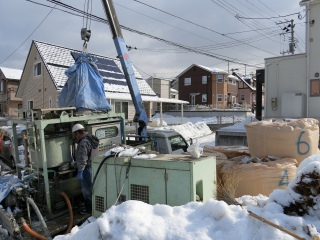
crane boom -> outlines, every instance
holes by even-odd
[[[138,135],[145,137],[147,136],[147,132],[146,127],[148,123],[148,119],[146,111],[144,107],[141,95],[134,72],[132,64],[128,54],[128,50],[122,34],[116,13],[112,0],[102,0],[103,6],[109,22],[110,27],[113,37],[113,39],[121,64],[131,96],[135,109],[135,115],[133,121],[139,123],[138,131]]]

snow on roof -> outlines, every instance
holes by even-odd
[[[256,89],[256,88],[249,84],[245,79],[247,79],[249,78],[245,76],[243,77],[242,77],[238,74],[235,72],[233,72],[233,75],[237,77],[237,78],[245,83],[251,90],[255,91]]]
[[[80,51],[38,41],[33,41],[40,54],[43,60],[46,67],[47,68],[58,91],[62,89],[65,84],[67,80],[67,76],[65,75],[65,71],[75,63],[75,61],[71,53],[80,53]],[[102,69],[103,72],[109,73],[103,76],[104,83],[104,87],[105,91],[109,92],[124,93],[130,93],[126,80],[124,76],[120,61],[117,59],[110,58],[103,56],[89,53],[95,57],[110,62],[110,60],[115,63],[114,69],[119,70],[117,73],[109,69],[111,68]],[[133,67],[138,86],[141,94],[157,96],[152,89],[135,68],[133,65]],[[118,78],[111,77],[116,75]]]
[[[152,96],[142,95],[142,100],[146,102],[161,102],[172,103],[187,104],[190,102],[186,101],[185,101],[172,98],[160,98],[156,96]],[[106,92],[106,94],[105,94],[107,99],[127,100],[132,100],[131,95],[129,94],[122,93],[118,93]]]
[[[201,65],[195,64],[193,64],[190,66],[182,72],[177,76],[176,77],[177,79],[182,75],[192,68],[193,67],[195,66],[203,69],[212,73],[218,74],[216,73],[224,74],[228,74],[228,72],[224,70],[217,68],[212,67],[208,67]]]
[[[176,89],[170,88],[170,92],[173,93],[178,93],[178,91]]]
[[[2,67],[0,67],[0,69],[5,77],[8,79],[19,80],[21,79],[22,71],[23,70],[17,69]]]
[[[236,81],[240,81],[236,76],[232,75],[228,75],[228,78],[238,80]]]
[[[201,65],[196,65],[211,72],[212,73],[217,73],[228,74],[228,72],[224,70],[217,68],[212,67],[208,67]]]

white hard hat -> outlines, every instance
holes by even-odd
[[[85,129],[84,126],[78,123],[79,124],[75,124],[72,128],[72,133],[74,133],[76,131],[80,130],[84,130]]]

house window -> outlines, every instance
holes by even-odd
[[[225,94],[224,97],[224,101],[227,102],[227,94]]]
[[[202,102],[207,102],[207,94],[202,94]]]
[[[52,98],[49,98],[49,108],[52,108]]]
[[[128,119],[128,102],[115,102],[115,113],[124,113],[125,117],[125,119]]]
[[[38,76],[41,75],[41,62],[40,62],[34,65],[34,76]]]
[[[28,110],[33,109],[33,101],[29,101],[27,102],[28,104],[27,109],[30,109]]]
[[[3,111],[3,107],[1,103],[0,105],[0,113],[4,112]]]
[[[245,100],[245,96],[243,95],[242,94],[241,100],[244,101]]]
[[[232,104],[236,103],[236,97],[234,96],[232,96]]]
[[[223,94],[217,94],[217,100],[218,102],[222,102]]]
[[[0,92],[3,92],[4,90],[4,82],[5,81],[1,80],[0,85]]]
[[[216,77],[218,78],[218,82],[221,83],[223,82],[223,75],[220,75],[220,74]]]
[[[184,85],[186,86],[191,85],[191,78],[185,78],[184,81]]]
[[[235,85],[236,85],[236,80],[234,79],[232,79],[232,84]]]
[[[202,76],[202,84],[207,84],[207,76]]]

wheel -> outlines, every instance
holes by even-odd
[[[15,161],[13,157],[11,155],[10,160],[10,164],[12,168],[13,168],[17,167],[15,165]]]

